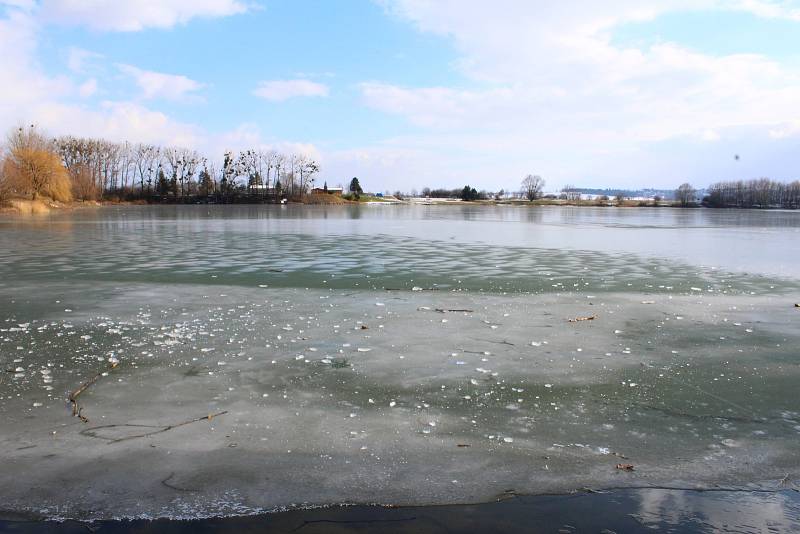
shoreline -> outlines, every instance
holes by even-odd
[[[316,195],[300,200],[291,200],[284,202],[268,202],[261,199],[248,199],[236,198],[220,202],[187,198],[168,201],[157,201],[150,199],[81,201],[61,202],[46,198],[34,200],[18,198],[0,200],[0,214],[33,215],[42,215],[54,211],[68,211],[93,208],[144,206],[265,206],[269,205],[314,206],[372,206],[376,205],[413,206],[450,206],[489,207],[504,206],[534,208],[561,207],[568,208],[644,208],[661,209],[729,211],[756,211],[760,212],[783,211],[800,211],[778,207],[769,207],[765,208],[728,206],[716,207],[700,204],[682,206],[670,201],[662,201],[657,204],[650,201],[636,200],[626,200],[621,205],[614,201],[600,202],[595,200],[571,201],[560,199],[543,199],[532,201],[520,199],[506,199],[502,200],[490,199],[469,201],[453,198],[426,198],[418,197],[401,199],[369,196],[365,196],[359,200],[352,200],[340,197],[322,198],[313,198],[321,195]]]
[[[692,210],[699,209],[726,210],[787,211],[782,208],[713,208],[699,205],[685,207],[663,203],[658,205],[638,203],[632,201],[619,205],[609,203],[601,204],[591,201],[580,202],[562,201],[487,200],[465,201],[458,199],[423,199],[419,198],[406,200],[388,199],[384,200],[379,198],[354,201],[339,198],[339,202],[299,201],[290,201],[282,203],[252,201],[214,202],[186,201],[160,202],[144,200],[120,201],[105,200],[95,201],[74,201],[67,203],[44,199],[7,199],[0,202],[0,214],[29,215],[44,215],[52,211],[61,212],[93,208],[156,206],[276,206],[284,205],[317,207],[322,206],[439,206],[450,206],[489,207],[504,206],[534,208],[561,207],[578,208],[643,208]]]
[[[480,529],[489,529],[496,532],[530,532],[534,526],[536,531],[580,532],[584,531],[615,532],[645,532],[668,527],[683,532],[702,532],[743,528],[790,530],[798,527],[797,513],[800,509],[800,491],[795,487],[781,487],[771,490],[716,488],[708,489],[640,487],[636,488],[585,489],[567,493],[524,495],[509,491],[490,501],[465,504],[402,506],[351,504],[337,504],[304,508],[300,507],[249,515],[212,516],[201,518],[120,518],[85,521],[71,519],[53,520],[0,511],[0,532],[70,534],[87,531],[148,533],[153,532],[185,533],[193,532],[363,532],[365,528],[380,528],[381,532],[473,532]]]

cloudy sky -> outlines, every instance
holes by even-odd
[[[686,180],[700,187],[717,180],[768,176],[779,180],[800,178],[800,2],[757,0],[569,1],[501,0],[0,0],[0,129],[36,122],[55,135],[62,133],[187,146],[219,158],[225,149],[268,147],[307,152],[322,162],[322,178],[335,185],[357,175],[367,188],[374,191],[471,184],[484,189],[517,189],[524,174],[541,174],[553,190],[563,185],[671,188]]]

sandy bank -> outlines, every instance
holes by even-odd
[[[94,201],[80,201],[65,203],[46,198],[40,198],[36,200],[24,199],[15,198],[3,201],[0,201],[0,214],[35,215],[42,215],[57,211],[69,210],[83,208],[91,208],[103,206],[104,204]]]

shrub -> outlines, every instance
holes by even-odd
[[[0,159],[0,202],[1,202],[8,198],[10,192],[7,183],[5,179],[5,175],[4,171],[5,163],[4,159]]]
[[[52,145],[43,135],[32,127],[28,129],[19,128],[11,133],[8,138],[8,153],[3,165],[3,179],[5,186],[15,193],[21,195],[30,195],[34,200],[39,196],[46,196],[58,201],[68,202],[72,200],[72,189],[69,175]]]
[[[81,200],[93,201],[99,199],[100,195],[99,189],[89,169],[83,165],[75,166],[71,174],[72,192],[74,198]]]

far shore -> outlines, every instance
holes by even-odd
[[[300,200],[285,200],[282,204],[317,206],[322,205],[423,205],[450,206],[497,206],[542,207],[554,206],[563,207],[590,207],[627,208],[640,207],[663,208],[685,208],[676,202],[664,201],[625,200],[620,203],[614,200],[604,201],[586,200],[542,199],[531,201],[520,199],[491,199],[468,201],[449,198],[430,198],[422,197],[404,198],[369,196],[363,196],[356,201],[336,196],[308,195]],[[4,213],[30,215],[42,215],[54,210],[65,210],[114,206],[171,205],[226,205],[230,204],[243,205],[278,204],[274,202],[266,202],[261,199],[237,199],[219,201],[196,198],[120,200],[116,199],[109,200],[60,202],[46,197],[40,197],[34,200],[27,198],[13,198],[0,201],[0,214]],[[687,208],[705,207],[697,204]]]

